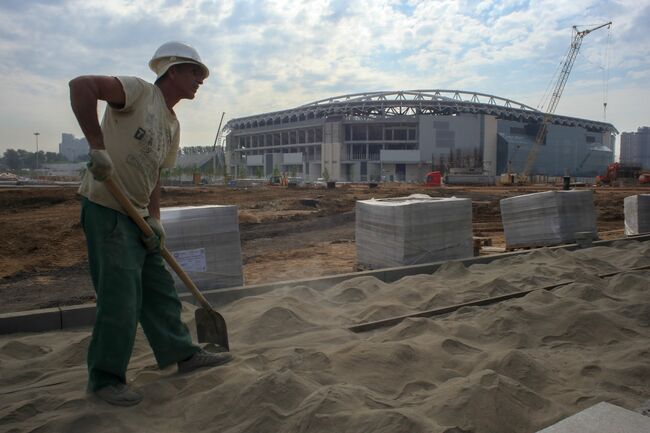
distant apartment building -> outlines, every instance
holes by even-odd
[[[644,126],[646,127],[639,127],[636,132],[623,132],[621,135],[621,145],[620,160],[622,164],[633,166],[639,166],[645,169],[650,169],[650,127]]]
[[[77,138],[72,134],[66,133],[62,133],[62,141],[59,145],[59,153],[71,162],[76,161],[78,157],[89,154],[89,148],[87,140],[84,138]]]

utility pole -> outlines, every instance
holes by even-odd
[[[213,182],[217,181],[216,180],[216,159],[217,155],[216,150],[216,145],[221,131],[221,127],[223,119],[225,115],[225,112],[222,112],[222,115],[219,124],[217,132],[215,138],[213,146]]]
[[[38,170],[38,164],[39,166],[38,157],[39,150],[38,145],[38,138],[40,134],[39,132],[34,132],[33,135],[35,136],[36,140],[36,155],[35,153],[36,159],[36,165],[35,169]]]

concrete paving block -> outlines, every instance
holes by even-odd
[[[161,219],[167,233],[166,244],[171,253],[201,291],[238,286],[243,284],[243,275],[237,207],[229,205],[208,205],[206,206],[172,207],[161,209]],[[172,270],[172,274],[178,294],[189,291]]]
[[[61,330],[61,313],[59,308],[46,308],[48,309],[31,310],[27,312],[17,312],[0,314],[0,334],[5,334],[25,332],[38,332],[56,330]]]
[[[507,248],[533,247],[555,245],[575,242],[575,232],[592,232],[592,239],[597,239],[596,214],[593,199],[593,190],[572,190],[570,191],[550,191],[527,194],[508,198],[500,200],[500,207],[505,240]]]
[[[537,433],[646,433],[650,432],[650,418],[637,413],[605,402],[601,402],[540,431]]]
[[[473,257],[472,224],[472,208],[471,199],[431,197],[420,193],[406,197],[364,200],[356,202],[355,219],[355,242],[357,254],[357,265],[362,268],[373,269],[428,263],[435,261]]]
[[[624,198],[625,235],[637,235],[639,234],[650,232],[650,194],[642,194]]]
[[[60,307],[61,313],[61,325],[62,329],[66,329],[80,327],[88,327],[94,325],[96,314],[96,304],[81,304],[83,305],[68,306]]]

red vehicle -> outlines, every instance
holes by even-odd
[[[636,183],[641,181],[640,176],[642,170],[641,167],[633,166],[625,166],[618,163],[612,163],[607,166],[606,174],[596,177],[596,181],[598,185],[611,185],[613,182],[618,181],[629,183]]]
[[[441,173],[440,171],[434,171],[428,173],[427,172],[425,185],[429,187],[441,186],[441,182],[442,178]]]
[[[639,183],[641,184],[645,184],[650,185],[650,172],[646,172],[648,173],[642,173],[639,177]]]

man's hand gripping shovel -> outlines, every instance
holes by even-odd
[[[209,302],[199,290],[187,274],[177,262],[166,247],[161,246],[160,251],[162,256],[168,264],[176,273],[199,302],[201,306],[195,312],[195,317],[198,340],[201,343],[211,343],[217,345],[220,350],[230,351],[226,323],[222,315],[215,311]],[[146,237],[154,236],[154,232],[144,219],[137,211],[115,182],[108,176],[103,181],[107,188],[120,204],[130,217],[138,226]]]

